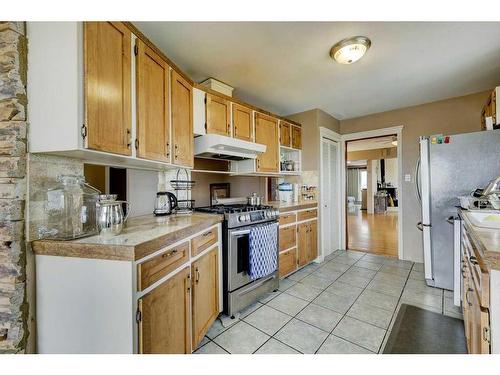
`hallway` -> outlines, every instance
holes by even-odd
[[[384,214],[367,214],[366,210],[360,210],[359,205],[353,210],[349,210],[348,215],[348,249],[363,251],[371,253],[398,257],[398,241],[397,237],[398,229],[398,216],[397,212],[388,211]]]

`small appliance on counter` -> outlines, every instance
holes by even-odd
[[[278,185],[278,189],[279,201],[287,203],[291,203],[293,199],[293,191],[292,184],[290,183],[282,183]]]
[[[99,229],[99,235],[105,237],[111,237],[120,234],[127,219],[130,211],[130,203],[126,201],[116,201],[117,195],[115,194],[110,194],[108,195],[100,195],[97,205],[97,221]],[[123,204],[127,205],[126,215],[123,211]]]
[[[169,192],[158,192],[156,196],[154,212],[154,216],[163,216],[172,214],[177,207],[178,203],[177,197],[173,193]]]
[[[47,190],[45,198],[44,207],[45,216],[42,224],[38,229],[38,239],[47,238],[59,240],[70,240],[98,234],[97,216],[96,212],[100,191],[86,183],[84,177],[72,175],[60,175],[57,179],[57,185]]]

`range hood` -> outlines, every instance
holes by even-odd
[[[256,159],[259,154],[266,151],[266,146],[264,145],[215,134],[208,134],[202,136],[196,137],[194,141],[194,153],[196,157],[221,160],[227,160],[234,161],[250,159]]]

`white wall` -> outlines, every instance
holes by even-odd
[[[392,158],[390,159],[385,159],[385,181],[386,183],[391,182],[393,187],[398,187],[398,163],[397,158]]]
[[[131,169],[127,169],[127,198],[130,204],[130,217],[138,216],[153,213],[155,200],[158,187],[158,172],[154,171]]]

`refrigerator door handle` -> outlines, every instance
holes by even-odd
[[[423,232],[423,226],[422,222],[418,222],[416,225],[417,229],[418,229]]]
[[[453,256],[454,258],[453,268],[454,273],[453,280],[453,298],[455,307],[461,305],[461,286],[462,281],[460,269],[461,269],[461,238],[462,222],[460,217],[453,217],[454,233],[454,244],[453,242],[454,252]]]
[[[415,190],[416,196],[419,202],[421,203],[421,198],[420,179],[420,165],[421,161],[420,156],[417,160],[415,168]]]

